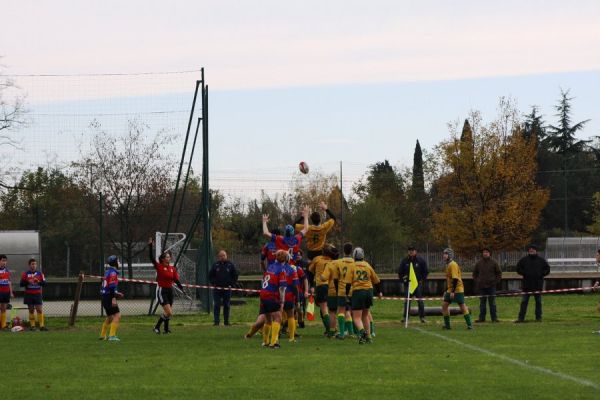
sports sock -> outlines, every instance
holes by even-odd
[[[375,333],[375,326],[373,321],[371,321],[370,324],[370,333],[373,334]]]
[[[290,317],[292,318],[288,318],[288,334],[289,338],[291,341],[295,340],[296,325],[296,321],[294,317]]]
[[[345,334],[345,318],[344,314],[338,314],[337,317],[338,324],[339,328],[339,332],[340,336],[344,336]]]
[[[351,319],[345,321],[345,328],[347,332],[349,335],[353,335],[354,334],[353,329],[353,323]]]
[[[444,322],[444,326],[449,329],[450,327],[450,317],[449,315],[445,315],[443,316]]]
[[[164,331],[167,332],[169,331],[169,327],[170,317],[166,317],[164,320]]]
[[[328,315],[324,315],[323,318],[323,322],[326,329],[326,332],[330,333],[330,316]]]
[[[263,327],[263,335],[262,333],[263,339],[263,344],[269,344],[270,340],[270,336],[272,325],[270,324],[266,324],[265,322],[265,325]]]
[[[353,331],[355,335],[358,335],[359,334],[359,330],[356,325],[356,324],[353,323]]]
[[[6,327],[6,312],[4,312],[0,314],[0,328],[3,329]]]
[[[31,328],[35,328],[36,326],[35,314],[33,313],[29,313],[29,320]]]
[[[40,328],[46,327],[45,326],[45,315],[42,313],[38,313],[39,324]]]
[[[464,318],[466,322],[468,327],[472,326],[471,315],[470,313],[466,313],[468,314],[464,314]]]
[[[162,315],[161,315],[155,326],[156,327],[154,328],[159,330],[162,324],[165,320],[165,317]]]
[[[364,329],[360,329],[358,333],[360,335],[358,336],[362,338],[366,337],[366,331]]]
[[[104,321],[102,325],[100,336],[101,337],[106,337],[107,331],[110,324],[106,321]]]
[[[109,336],[116,336],[117,330],[119,326],[119,322],[115,321],[113,321],[110,326],[110,332]]]
[[[272,346],[278,343],[279,337],[279,333],[281,326],[282,325],[278,322],[272,322],[270,344]]]

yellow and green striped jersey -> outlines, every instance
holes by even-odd
[[[452,262],[448,263],[445,270],[447,282],[447,293],[451,293],[453,278],[458,280],[454,293],[464,293],[464,287],[462,279],[462,274],[459,265],[454,261],[450,261]]]

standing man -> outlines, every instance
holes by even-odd
[[[401,261],[398,273],[399,275],[399,279],[404,283],[405,287],[404,293],[406,293],[408,288],[410,266],[412,263],[418,283],[418,285],[414,293],[414,297],[421,298],[423,297],[423,290],[428,274],[428,269],[426,261],[417,255],[417,249],[413,246],[408,246],[408,256]],[[424,300],[418,300],[418,310],[421,323],[426,323],[425,317]],[[410,307],[410,301],[404,303],[404,309],[402,322],[405,322],[407,307]]]
[[[490,317],[492,322],[498,322],[496,304],[496,286],[501,280],[502,276],[502,272],[498,263],[491,258],[491,252],[489,248],[483,248],[482,253],[482,258],[476,263],[472,276],[477,288],[482,296],[480,298],[480,309],[479,318],[474,322],[481,323],[485,322],[486,314],[486,303],[489,298]]]
[[[469,330],[473,328],[469,310],[464,301],[464,287],[461,270],[458,264],[454,259],[454,251],[447,247],[443,252],[443,258],[446,265],[445,271],[447,283],[447,290],[444,294],[442,305],[442,311],[444,322],[444,329],[451,330],[450,319],[449,305],[454,302],[458,304],[463,315],[466,323]]]
[[[524,322],[529,300],[531,293],[526,292],[537,292],[543,290],[544,279],[550,272],[550,267],[546,260],[537,253],[537,246],[530,244],[528,247],[528,255],[520,259],[517,265],[517,273],[522,276],[522,291],[524,292],[520,306],[520,310],[518,318],[514,323],[520,323]],[[536,322],[542,322],[542,301],[540,293],[534,293],[535,305],[535,314]]]
[[[36,319],[39,324],[40,331],[47,331],[45,324],[45,320],[42,307],[43,302],[42,297],[42,288],[46,283],[45,278],[43,273],[37,270],[37,260],[33,258],[28,260],[29,270],[22,273],[20,284],[21,287],[24,287],[24,304],[28,306],[29,314],[30,330],[36,330]],[[37,312],[37,319],[35,313],[35,312]]]
[[[4,254],[0,254],[0,329],[5,330],[9,329],[7,325],[7,314],[6,312],[8,304],[10,304],[10,299],[14,297],[12,289],[12,285],[10,279],[10,272],[7,267],[8,257]]]
[[[230,301],[231,297],[231,287],[237,283],[238,273],[233,263],[228,260],[226,250],[220,250],[217,255],[218,261],[213,264],[209,273],[209,280],[211,285],[219,287],[213,289],[213,297],[214,307],[213,312],[214,322],[214,326],[218,326],[220,322],[220,313],[221,303],[223,306],[223,311],[224,325],[229,326]]]

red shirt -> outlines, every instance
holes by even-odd
[[[299,233],[293,236],[288,237],[277,235],[272,234],[272,240],[275,244],[278,250],[283,250],[289,253],[289,263],[295,266],[296,262],[296,256],[300,250],[300,248],[303,238],[303,233]]]
[[[172,288],[175,281],[179,281],[179,276],[177,270],[174,266],[170,265],[166,266],[155,261],[153,262],[157,275],[156,280],[159,287],[164,288]]]
[[[33,294],[37,295],[42,293],[42,287],[41,285],[45,282],[45,278],[43,274],[39,271],[34,271],[28,270],[30,271],[23,272],[21,278],[22,284],[25,288],[24,294]]]
[[[263,300],[278,302],[280,301],[279,288],[282,287],[286,287],[286,276],[283,264],[276,262],[269,265],[264,275],[263,274],[262,288],[260,292],[260,299]]]
[[[7,268],[3,268],[1,269],[0,270],[0,293],[10,293],[11,287],[10,277],[10,273],[8,269]]]

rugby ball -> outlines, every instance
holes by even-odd
[[[309,167],[307,163],[303,161],[302,160],[299,164],[299,169],[301,173],[306,174],[309,172]]]
[[[18,325],[11,328],[12,333],[13,332],[16,333],[24,331],[24,328],[22,326]]]

